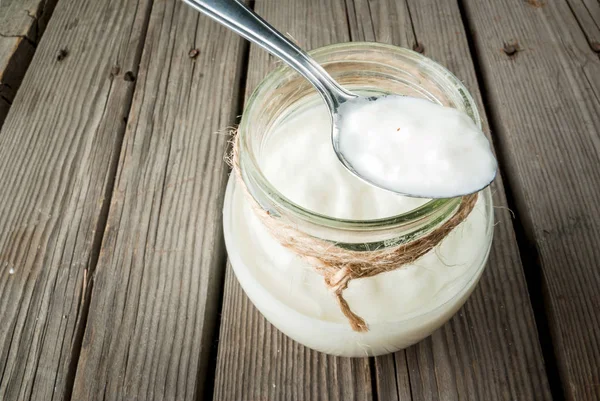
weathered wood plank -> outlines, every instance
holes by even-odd
[[[246,297],[229,265],[226,276],[214,395],[214,401],[293,400],[372,400],[370,371],[368,359],[335,358],[306,348],[291,340],[268,323]],[[286,0],[277,2],[260,1],[255,4],[255,10],[273,24],[306,48],[312,48],[349,40],[345,9],[342,1],[335,0],[316,2]],[[275,59],[263,50],[251,45],[248,70],[247,97],[270,70],[275,67]]]
[[[467,0],[464,4],[473,33],[495,129],[495,139],[500,147],[518,210],[523,220],[525,234],[540,264],[551,332],[563,384],[568,400],[600,400],[600,308],[598,262],[600,258],[600,208],[597,199],[600,188],[599,140],[600,118],[600,59],[590,48],[566,1],[545,2],[543,7],[532,7],[525,2],[509,1],[484,2]],[[503,42],[516,42],[520,51],[510,57],[502,51]]]
[[[153,6],[135,93],[121,155],[105,234],[93,282],[94,288],[74,386],[73,400],[193,400],[202,394],[225,266],[221,213],[227,169],[223,159],[228,139],[226,134],[216,132],[235,123],[239,93],[242,39],[220,26],[207,20],[180,1],[156,0]],[[189,56],[192,49],[200,50],[196,57]]]
[[[23,37],[34,43],[38,43],[48,22],[54,8],[58,0],[4,0],[0,5],[0,36],[5,37]]]
[[[570,7],[586,37],[593,51],[600,53],[600,3],[596,0],[567,0]],[[539,7],[543,7],[543,3],[539,3]]]
[[[406,393],[411,392],[414,399],[473,400],[549,399],[550,395],[534,320],[510,215],[506,210],[507,204],[501,176],[493,184],[494,204],[498,206],[494,241],[487,268],[477,288],[463,309],[450,322],[428,339],[395,356],[396,369],[390,369],[389,357],[376,358],[378,366],[378,380],[389,380],[383,376],[395,373],[401,381],[397,383],[398,395],[389,394],[390,386],[378,386],[380,399],[404,398]],[[406,2],[386,1],[375,2],[356,0],[352,2],[356,15],[363,15],[356,25],[351,24],[353,40],[373,40],[409,47],[418,45],[427,56],[443,64],[463,81],[475,98],[484,119],[485,113],[458,5],[453,2],[440,2],[432,0],[410,0]],[[407,381],[396,373],[403,370],[408,370],[410,388],[406,389]],[[489,128],[484,120],[484,131],[489,133]]]
[[[58,0],[3,0],[0,4],[0,99],[4,102],[0,110],[0,128],[5,118],[11,102],[12,102],[32,58],[37,44],[42,35],[48,20]]]
[[[0,399],[61,400],[69,396],[73,357],[77,357],[89,296],[89,278],[94,267],[107,206],[106,192],[110,190],[125,126],[123,122],[133,94],[133,83],[123,80],[123,75],[111,77],[111,69],[116,63],[125,71],[136,72],[149,9],[148,1],[126,0],[99,0],[95,1],[70,1],[59,4],[39,46],[0,135],[0,335]],[[69,49],[67,56],[59,61],[56,56],[60,49]]]

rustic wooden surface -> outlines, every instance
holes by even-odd
[[[500,0],[496,2],[413,0],[256,1],[253,8],[307,49],[349,40],[373,40],[414,48],[445,65],[463,80],[488,118],[505,180],[499,177],[493,187],[497,224],[490,262],[478,287],[463,309],[433,336],[410,348],[385,357],[354,359],[329,357],[291,341],[267,322],[245,296],[225,258],[220,213],[227,170],[222,162],[227,137],[216,132],[235,123],[244,99],[275,64],[274,58],[253,46],[249,53],[247,43],[174,0],[59,0],[42,41],[38,41],[56,0],[2,0],[0,11],[0,117],[10,109],[0,137],[0,400],[150,400],[211,399],[218,400],[600,400],[600,322],[598,316],[598,207],[594,202],[598,191],[600,106],[600,4],[595,0]],[[514,221],[505,206],[515,210]]]
[[[600,299],[598,295],[600,250],[600,207],[597,200],[600,189],[600,144],[598,135],[600,124],[600,59],[591,49],[566,1],[548,2],[536,7],[526,3],[464,1],[481,65],[481,70],[496,135],[522,224],[541,275],[551,332],[566,398],[570,400],[600,400]],[[510,57],[502,51],[503,42],[517,42],[520,51]]]
[[[568,0],[568,4],[580,27],[583,31],[587,39],[590,46],[595,53],[600,53],[600,2],[593,0]],[[570,23],[574,22],[572,18],[570,18]],[[563,11],[567,11],[564,7]]]
[[[136,72],[147,16],[148,2],[99,0],[94,2],[83,1],[61,2],[55,12],[0,134],[0,278],[0,373],[0,400],[50,400],[68,398],[82,331],[85,325],[91,278],[108,208],[106,196],[110,194],[124,126],[123,119],[129,107],[133,85],[119,77],[111,77],[111,68],[116,62],[124,69]],[[57,57],[61,49],[68,49],[68,55],[59,61]]]
[[[217,131],[235,123],[241,66],[239,62],[242,40],[231,32],[202,18],[180,1],[154,0],[134,98],[125,135],[103,242],[94,279],[94,289],[73,392],[73,400],[146,400],[150,399],[193,400],[201,394],[215,321],[225,262],[225,252],[222,240],[221,212],[228,166],[223,161],[228,135]],[[200,52],[195,58],[189,55],[194,48]]]
[[[1,0],[0,5],[0,104],[0,129],[12,102],[35,51],[35,47],[39,41],[55,6],[57,0]]]

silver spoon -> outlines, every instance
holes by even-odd
[[[359,174],[345,158],[339,147],[340,131],[337,126],[337,122],[341,120],[342,114],[338,111],[341,105],[351,100],[358,101],[362,100],[375,101],[380,97],[365,97],[350,92],[341,87],[321,66],[304,51],[250,9],[243,4],[236,0],[182,0],[196,10],[210,17],[250,41],[260,46],[284,62],[299,73],[313,85],[324,100],[330,112],[332,119],[332,144],[337,157],[348,170],[357,177],[370,184],[396,193],[413,197],[422,197],[433,198],[429,195],[403,193],[396,188],[388,188],[373,182]],[[482,189],[490,183],[478,189]],[[455,194],[458,196],[466,194]]]

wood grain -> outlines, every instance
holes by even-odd
[[[587,40],[593,51],[600,54],[600,3],[596,0],[566,0],[569,6],[581,28],[586,36]]]
[[[478,400],[551,399],[535,324],[511,219],[500,175],[493,184],[496,225],[492,250],[486,270],[477,288],[462,310],[447,324],[424,341],[395,356],[396,369],[390,369],[390,357],[376,358],[378,366],[378,394],[381,399],[392,399],[393,386],[379,384],[379,380],[388,381],[383,376],[396,373],[398,398],[403,400],[410,389],[413,399]],[[352,29],[353,39],[362,40],[362,33],[371,31],[375,40],[407,47],[419,45],[424,54],[445,66],[462,80],[476,100],[484,121],[484,131],[489,133],[482,101],[459,9],[457,3],[428,0],[411,0],[407,2],[355,0],[353,4],[357,14],[364,17]],[[407,381],[397,373],[408,370],[410,388],[406,389]],[[373,40],[368,36],[363,39]]]
[[[203,17],[180,1],[156,0],[153,5],[135,93],[121,155],[104,238],[93,280],[94,288],[73,393],[73,400],[194,400],[202,395],[214,326],[217,319],[217,303],[222,287],[225,257],[222,235],[221,214],[227,167],[223,159],[229,136],[222,130],[235,122],[241,67],[241,38]],[[199,52],[195,57],[189,54],[195,48]]]
[[[69,398],[73,361],[77,356],[89,298],[89,279],[94,268],[108,203],[105,195],[111,188],[124,127],[123,120],[133,95],[133,84],[110,74],[113,64],[136,73],[149,10],[147,1],[118,0],[74,1],[59,4],[38,48],[0,135],[0,269],[0,400],[51,400]],[[68,56],[59,61],[56,56],[60,49],[69,49]]]
[[[0,36],[5,37],[23,37],[33,43],[38,43],[49,20],[53,10],[58,0],[3,0],[0,6]]]
[[[8,111],[9,107],[13,100],[33,56],[34,52],[57,1],[58,0],[3,0],[0,4],[0,98],[3,104],[0,108],[0,129]]]
[[[371,377],[368,359],[337,358],[314,351],[300,345],[281,333],[266,321],[246,297],[230,267],[227,267],[214,394],[214,401],[303,400],[373,400]],[[302,2],[288,0],[279,2],[257,1],[254,9],[275,26],[288,34],[303,47],[310,49],[333,43],[349,41],[344,2],[334,0],[328,1],[308,1]],[[275,67],[275,59],[263,50],[252,45],[248,65],[247,97],[270,70]]]
[[[552,337],[567,400],[600,400],[600,307],[598,262],[600,258],[600,209],[597,200],[600,185],[599,142],[600,114],[600,59],[591,49],[566,1],[547,2],[541,7],[531,7],[528,3],[513,1],[484,2],[467,0],[464,4],[480,62],[495,131],[495,139],[501,149],[516,203],[533,256],[537,258],[539,266],[526,266],[530,269],[540,268]],[[502,51],[503,42],[517,42],[520,51],[510,57]]]

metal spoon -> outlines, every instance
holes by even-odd
[[[341,120],[340,106],[348,101],[364,99],[374,102],[379,97],[364,97],[350,92],[341,87],[323,68],[304,51],[250,9],[243,4],[236,0],[182,0],[196,10],[205,14],[250,41],[260,46],[280,59],[299,73],[311,83],[322,97],[329,109],[332,119],[332,142],[335,153],[343,165],[353,174],[369,184],[400,194],[415,197],[423,197],[432,198],[432,196],[420,194],[410,194],[401,192],[396,188],[387,188],[373,182],[360,175],[345,158],[339,148],[340,131],[337,126],[337,122]]]

